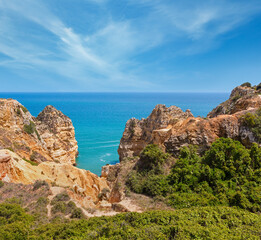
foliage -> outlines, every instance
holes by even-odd
[[[24,158],[23,159],[23,160],[29,163],[34,166],[37,166],[39,164],[30,160],[28,160]]]
[[[261,83],[260,83],[256,86],[256,90],[260,90],[261,88]]]
[[[1,204],[0,205],[0,239],[6,239],[19,240],[28,239],[28,238],[30,227],[33,221],[33,217],[30,215],[26,214],[25,210],[20,206],[16,204],[3,203]]]
[[[70,199],[69,194],[68,196],[67,192],[64,192],[57,194],[53,199],[51,203],[53,206],[56,202],[65,201],[69,201]]]
[[[244,83],[240,85],[243,87],[251,87],[251,83],[247,82]]]
[[[260,143],[261,141],[261,108],[260,108],[255,112],[257,113],[247,113],[244,115],[243,115],[241,119],[244,125],[248,127],[254,133],[256,137],[258,142]]]
[[[31,120],[29,124],[25,124],[23,128],[24,131],[29,134],[33,134],[34,133],[36,128],[35,127],[34,121],[33,123]]]
[[[151,145],[147,145],[143,150],[140,155],[140,159],[138,167],[138,170],[144,171],[143,170],[149,171],[152,170],[156,173],[162,173],[162,166],[165,161],[170,157],[169,154],[164,153],[158,146],[154,144],[149,144]]]
[[[235,95],[234,98],[233,96],[231,100],[234,102],[235,102],[242,97],[238,94],[239,95]]]
[[[84,219],[85,218],[85,214],[84,216],[82,209],[78,208],[74,208],[72,211],[70,218]]]
[[[21,105],[22,106],[20,106],[24,113],[27,113],[28,111],[29,110],[25,107]]]
[[[261,216],[247,211],[228,207],[193,207],[189,209],[182,209],[174,211],[153,211],[142,213],[124,213],[109,217],[96,217],[88,219],[79,220],[65,221],[60,218],[55,218],[50,224],[35,224],[33,217],[25,212],[19,205],[13,204],[0,204],[0,239],[19,239],[23,240],[28,239],[79,239],[142,239],[147,240],[166,239],[217,239],[221,240],[228,239],[251,239],[256,240],[260,239],[260,232]]]
[[[141,193],[153,196],[161,195],[165,196],[169,190],[169,186],[165,175],[163,175],[164,171],[164,164],[166,164],[170,158],[170,155],[165,153],[155,144],[152,144],[145,147],[140,156],[140,159],[137,164],[134,170],[130,173],[128,177],[127,184],[131,190],[137,193]]]
[[[176,208],[185,208],[195,206],[214,206],[218,205],[231,206],[236,206],[254,212],[261,211],[261,149],[257,144],[253,144],[252,148],[247,150],[240,142],[227,138],[221,138],[212,144],[211,148],[201,157],[197,155],[197,149],[191,146],[182,148],[180,152],[180,157],[174,166],[173,166],[169,175],[156,174],[154,170],[141,172],[136,170],[132,171],[128,179],[127,183],[131,190],[137,193],[145,194],[153,197],[158,196],[163,196],[168,204]]]
[[[21,113],[21,112],[20,108],[17,108],[16,111],[17,115],[20,115]]]
[[[0,187],[1,189],[4,185],[4,183],[1,179],[0,181]]]
[[[34,191],[37,190],[43,186],[47,187],[48,190],[49,188],[49,186],[47,182],[43,180],[36,180],[33,185],[33,189]]]

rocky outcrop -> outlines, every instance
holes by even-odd
[[[118,150],[120,161],[127,157],[138,156],[144,147],[149,143],[157,142],[159,144],[163,144],[165,138],[170,137],[171,133],[171,126],[176,123],[182,121],[191,117],[193,117],[192,113],[188,110],[184,112],[179,108],[175,106],[167,107],[164,105],[157,105],[148,118],[140,120],[133,118],[127,121],[124,133],[123,133]]]
[[[36,120],[38,131],[46,146],[50,154],[53,159],[63,163],[69,162],[74,165],[75,159],[78,153],[78,147],[77,142],[75,138],[75,132],[72,123],[71,119],[63,114],[63,113],[52,106],[48,105],[50,106],[45,107],[43,111],[37,116]]]
[[[129,120],[126,125],[120,144],[118,151],[121,161],[125,158],[138,156],[144,147],[148,144],[156,144],[160,146],[168,152],[177,155],[181,147],[190,145],[197,145],[200,151],[205,151],[218,137],[228,137],[234,139],[239,140],[244,144],[248,146],[253,142],[258,142],[255,136],[248,127],[243,124],[241,117],[248,112],[254,113],[261,105],[261,94],[253,88],[240,86],[233,90],[229,99],[210,112],[207,118],[194,117],[189,110],[185,112],[174,106],[168,108],[163,105],[157,105],[150,115],[147,119],[138,120],[134,118]]]
[[[101,178],[94,174],[89,171],[81,169],[75,167],[70,164],[64,164],[52,162],[44,162],[37,165],[33,165],[21,158],[15,153],[8,150],[0,150],[0,180],[6,182],[27,184],[31,184],[38,180],[43,180],[52,185],[67,188],[70,193],[70,196],[83,206],[87,208],[89,207],[92,208],[98,204],[99,200],[99,194],[105,189],[110,189],[105,178]]]
[[[52,106],[48,106],[41,112],[37,118],[33,117],[26,108],[17,101],[12,99],[0,99],[0,149],[8,149],[17,153],[21,157],[36,162],[54,161],[58,162],[74,164],[78,151],[78,147],[75,138],[74,128],[70,119]]]
[[[254,89],[256,88],[239,86],[232,90],[232,91],[228,100],[220,104],[207,115],[207,117],[212,118],[218,116],[218,115],[233,114],[240,111],[245,110],[252,108],[256,108],[260,107],[261,103],[261,90],[256,90]]]

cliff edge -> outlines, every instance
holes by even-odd
[[[241,119],[246,113],[255,113],[261,106],[261,89],[257,90],[255,87],[239,86],[232,90],[231,94],[229,99],[211,111],[206,118],[194,117],[189,110],[184,112],[179,108],[175,106],[167,107],[164,105],[157,105],[148,118],[139,120],[134,118],[127,121],[124,132],[119,145],[118,151],[121,161],[125,158],[129,158],[138,156],[146,145],[151,144],[157,144],[165,151],[173,154],[174,156],[178,154],[181,147],[191,145],[197,145],[199,148],[199,152],[205,151],[217,138],[226,137],[241,141],[244,145],[248,146],[253,142],[259,142],[258,138],[248,125]]]

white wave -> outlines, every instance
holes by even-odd
[[[103,159],[112,155],[110,154],[112,153],[107,153],[105,154],[100,157],[100,161],[105,162],[107,161]]]

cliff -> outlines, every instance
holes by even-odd
[[[165,139],[169,138],[171,135],[171,130],[172,126],[176,124],[189,118],[193,118],[192,114],[188,109],[185,113],[179,108],[175,106],[172,106],[168,108],[164,105],[157,105],[147,119],[142,119],[140,120],[133,118],[127,121],[125,129],[122,137],[120,143],[118,150],[120,160],[122,160],[126,157],[138,156],[145,146],[150,143],[156,143],[162,145]]]
[[[156,144],[166,151],[176,155],[178,154],[181,147],[191,145],[197,145],[200,152],[205,151],[218,137],[227,137],[238,140],[247,146],[254,142],[258,142],[257,138],[250,128],[246,126],[242,120],[242,116],[248,113],[255,113],[261,105],[261,97],[260,92],[251,87],[245,87],[239,86],[232,91],[229,99],[210,112],[207,118],[194,117],[188,109],[185,113],[175,105],[168,108],[163,105],[157,105],[148,118],[139,120],[134,118],[129,120],[126,124],[124,132],[119,145],[118,151],[121,161],[125,158],[138,156],[144,147],[149,144]]]
[[[52,106],[48,106],[39,114],[37,118],[33,117],[27,109],[16,100],[8,99],[0,99],[0,149],[8,149],[17,153],[20,157],[37,162],[53,161],[65,163],[75,164],[75,160],[78,153],[78,148],[73,125],[70,119]]]
[[[73,126],[71,120],[60,111],[51,106],[47,106],[36,118],[32,116],[26,108],[17,101],[12,99],[0,99],[0,180],[10,183],[28,184],[32,184],[36,181],[45,181],[51,186],[57,186],[62,191],[66,191],[76,204],[85,208],[111,210],[111,205],[108,201],[109,187],[105,178],[101,178],[94,174],[88,171],[74,167],[76,157],[78,153],[78,147]]]
[[[257,90],[254,87],[239,86],[235,88],[232,91],[228,100],[220,104],[209,113],[208,113],[207,117],[211,118],[215,117],[219,115],[230,115],[240,111],[247,110],[251,108],[256,108],[260,107],[261,101],[260,95],[261,93],[261,89]]]

